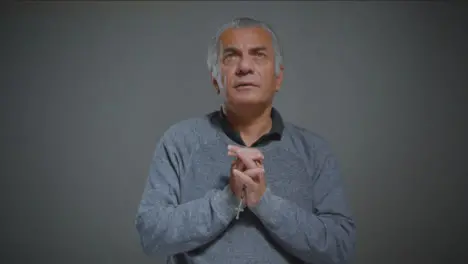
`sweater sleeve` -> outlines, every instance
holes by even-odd
[[[179,202],[179,183],[180,177],[177,163],[183,158],[167,140],[160,140],[151,163],[150,170],[136,216],[135,223],[143,250],[148,255],[170,256],[179,253],[190,251],[211,241],[225,229],[234,217],[237,200],[228,186],[221,190],[213,190],[209,192],[202,198],[181,204]]]
[[[335,157],[327,150],[325,155],[319,156],[320,164],[314,178],[315,182],[312,192],[316,195],[315,208],[310,210],[303,209],[294,203],[284,198],[277,196],[268,188],[257,207],[251,209],[259,218],[272,235],[273,238],[289,252],[307,263],[341,264],[349,263],[354,254],[355,240],[355,224],[346,203],[342,185]]]

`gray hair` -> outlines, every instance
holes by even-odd
[[[216,78],[220,77],[219,74],[219,63],[220,41],[220,35],[226,30],[230,28],[239,28],[260,27],[266,30],[271,34],[275,56],[274,63],[275,61],[275,73],[277,76],[280,72],[280,67],[283,62],[283,57],[282,52],[277,35],[274,31],[271,26],[264,22],[256,20],[251,18],[245,17],[240,17],[242,18],[237,18],[228,23],[223,25],[218,31],[215,37],[213,38],[208,50],[207,63],[208,68],[212,75]]]

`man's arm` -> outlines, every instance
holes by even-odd
[[[213,190],[209,192],[202,198],[182,204],[179,203],[179,174],[177,161],[182,158],[162,139],[158,144],[151,163],[149,175],[136,216],[135,223],[143,250],[148,255],[157,254],[167,256],[192,250],[211,241],[226,228],[235,215],[235,209],[238,201],[228,186],[222,190]]]
[[[291,253],[307,263],[339,264],[348,263],[354,255],[355,241],[355,225],[345,201],[340,175],[335,157],[328,151],[327,154],[322,156],[319,167],[315,176],[314,193],[316,200],[315,209],[305,210],[292,202],[275,195],[267,188],[259,203],[251,210],[256,214],[278,243]]]

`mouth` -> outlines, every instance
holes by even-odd
[[[247,88],[251,88],[258,87],[258,85],[252,82],[241,82],[243,83],[239,83],[234,86],[234,88],[239,89]]]

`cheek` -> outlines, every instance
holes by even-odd
[[[276,84],[276,77],[274,73],[274,72],[269,71],[267,72],[262,72],[261,76],[264,86],[269,87]]]
[[[269,79],[268,80],[268,81],[275,76],[275,72],[274,65],[270,64],[266,65],[261,66],[263,67],[259,67],[258,74],[265,80]]]
[[[230,83],[232,83],[232,77],[234,73],[232,69],[228,68],[222,68],[221,71],[221,77],[222,83],[224,87],[229,86]]]
[[[225,89],[227,85],[227,79],[226,75],[222,72],[221,72],[218,77],[217,80],[218,85],[221,90],[225,90]]]
[[[232,68],[231,68],[224,70],[224,73],[228,82],[232,82],[232,81],[235,77],[236,76],[235,72],[236,70]]]

